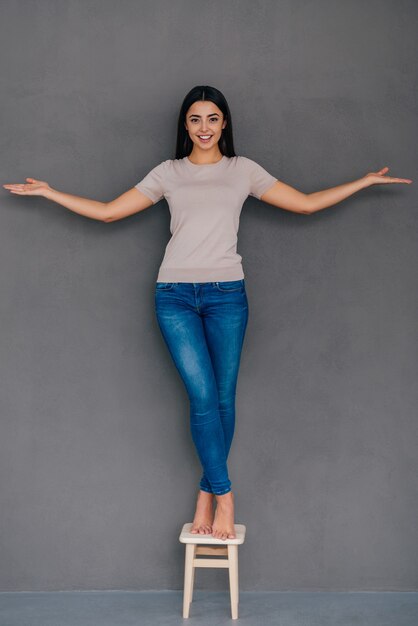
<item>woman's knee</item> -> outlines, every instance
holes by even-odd
[[[190,400],[190,406],[191,410],[194,414],[205,415],[219,410],[219,404],[218,397],[217,393],[209,394],[203,394],[195,394]]]

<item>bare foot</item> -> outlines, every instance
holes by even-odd
[[[225,540],[226,539],[236,538],[234,523],[234,497],[232,491],[222,495],[216,495],[216,501],[217,505],[214,520],[212,526],[212,535],[216,538]]]
[[[190,532],[192,533],[207,534],[211,534],[212,530],[213,514],[214,494],[201,490],[199,490],[195,515]]]

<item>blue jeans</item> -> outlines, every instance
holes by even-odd
[[[233,437],[235,424],[235,395],[242,347],[248,319],[248,304],[244,279],[239,280],[195,283],[187,282],[157,282],[155,286],[155,308],[157,320],[165,342],[186,388],[190,402],[190,419],[191,433],[203,471],[200,486],[201,490],[218,495],[231,491],[231,482],[228,475],[227,460]]]

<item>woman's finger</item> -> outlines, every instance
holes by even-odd
[[[35,184],[47,184],[43,181],[41,181],[36,179],[30,178],[26,178],[27,183],[19,183],[7,184],[3,184],[3,187],[8,188],[13,187],[17,187],[15,186],[21,187],[24,185],[30,186],[31,187]]]
[[[413,181],[409,179],[405,179],[389,177],[378,177],[380,178],[376,182],[383,183],[405,183],[409,184],[413,182]]]

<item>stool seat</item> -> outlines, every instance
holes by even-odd
[[[236,538],[219,539],[209,534],[190,533],[190,529],[192,528],[193,522],[184,524],[178,540],[182,543],[209,544],[219,544],[223,545],[230,544],[240,544],[244,543],[246,530],[246,526],[242,524],[234,524]]]
[[[227,568],[229,572],[231,611],[232,619],[238,619],[239,588],[238,581],[238,545],[245,542],[246,526],[242,524],[234,524],[236,538],[219,539],[207,534],[191,533],[192,522],[184,524],[178,540],[185,545],[185,561],[183,607],[183,618],[188,618],[193,595],[195,567]],[[213,558],[195,558],[201,555],[209,556]],[[227,556],[224,560],[217,557],[222,555]]]

